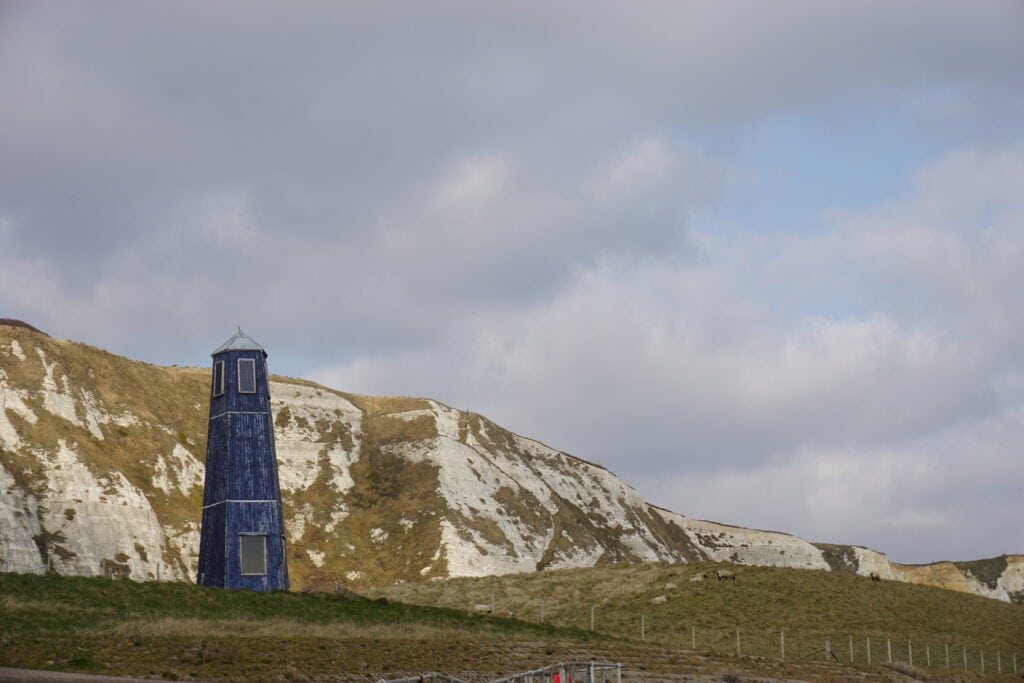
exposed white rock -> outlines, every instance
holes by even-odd
[[[35,349],[45,371],[42,386],[43,407],[51,414],[61,418],[76,426],[83,426],[76,413],[74,398],[71,394],[66,375],[62,377],[63,390],[59,385],[54,375],[57,364],[56,361],[48,364],[45,353],[41,348]]]
[[[293,509],[290,513],[285,515],[285,523],[287,539],[288,542],[296,542],[303,538],[307,522],[310,518],[313,512],[311,506],[305,505],[300,508]]]
[[[460,413],[449,407],[434,401],[427,401],[431,406],[435,418],[435,422],[438,436],[458,440],[459,436],[459,429]]]
[[[272,381],[270,385],[273,413],[278,416],[285,408],[290,417],[287,421],[275,420],[275,441],[279,467],[279,479],[283,494],[304,490],[320,477],[326,476],[326,483],[336,495],[336,504],[330,512],[334,526],[348,514],[343,502],[344,493],[355,484],[348,468],[359,458],[362,420],[362,412],[348,401],[336,394],[301,385]],[[341,423],[349,429],[354,446],[350,452],[340,443],[330,444],[321,443],[322,436],[317,424],[332,424]],[[304,530],[304,520],[290,527],[289,534],[294,538],[300,538]],[[326,473],[322,458],[326,458]]]
[[[38,418],[25,402],[29,392],[11,387],[6,380],[6,373],[0,368],[0,446],[16,451],[23,441],[7,414],[8,410],[20,417],[32,425],[36,424]]]
[[[712,560],[762,566],[779,566],[826,570],[830,569],[820,550],[812,544],[789,534],[737,527],[694,519],[656,508],[652,508],[667,521],[675,523],[686,532],[693,543]]]
[[[19,342],[15,339],[11,339],[8,345],[0,346],[0,351],[5,351],[22,361],[26,361],[26,356]]]
[[[12,475],[0,465],[0,572],[41,573],[45,571],[46,564],[34,539],[40,536],[42,531],[39,521],[39,507],[35,497],[21,489],[16,483]]]
[[[155,563],[160,561],[163,531],[147,498],[119,472],[111,472],[97,477],[82,463],[73,447],[60,439],[56,452],[40,454],[51,466],[48,481],[48,491],[39,501],[39,522],[43,532],[50,538],[49,556],[54,568],[62,573],[86,575],[104,574],[107,565],[127,565],[131,578],[144,579],[155,573]]]
[[[853,547],[853,551],[857,559],[857,574],[864,576],[869,576],[876,573],[881,579],[892,580],[896,578],[895,573],[885,554],[876,551],[861,547]]]
[[[95,438],[101,441],[106,438],[100,426],[112,422],[120,426],[132,426],[140,424],[138,418],[129,412],[113,415],[102,408],[98,399],[93,393],[84,389],[74,390],[67,375],[61,374],[58,381],[56,374],[57,362],[48,362],[44,351],[38,347],[36,351],[45,372],[40,393],[43,401],[43,408],[51,414],[61,418],[73,425],[85,428]],[[162,427],[169,434],[175,434],[172,430]]]
[[[311,560],[316,567],[322,567],[324,563],[325,553],[322,551],[315,550],[310,548],[306,551]]]
[[[455,516],[442,525],[442,539],[449,575],[501,574],[535,570],[553,541],[553,527],[530,528],[520,517],[493,503],[503,495],[524,499],[535,498],[547,513],[554,515],[562,505],[571,504],[583,514],[592,515],[604,527],[614,529],[617,540],[639,560],[677,560],[680,555],[665,545],[642,521],[636,511],[648,507],[637,492],[603,468],[579,460],[529,439],[512,435],[512,449],[483,445],[472,432],[460,436],[459,412],[431,401],[438,436],[431,440],[395,447],[393,451],[411,460],[428,462],[438,467],[438,491]],[[576,567],[594,565],[606,552],[596,540],[583,543],[565,543],[549,560],[550,567]],[[494,543],[473,527],[481,522],[490,523],[501,532],[505,542]],[[481,437],[492,440],[485,422],[481,426]],[[422,408],[408,413],[424,414]],[[477,524],[467,526],[466,519]]]
[[[155,461],[152,478],[153,487],[161,489],[166,495],[175,489],[185,496],[189,496],[194,488],[203,486],[205,475],[205,466],[188,450],[177,442],[169,455],[158,455]]]
[[[1008,557],[1006,570],[1002,573],[998,581],[998,589],[1002,592],[998,599],[1009,601],[1011,595],[1020,595],[1024,596],[1024,556],[1018,555]]]

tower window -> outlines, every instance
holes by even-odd
[[[214,363],[213,382],[212,390],[215,398],[224,394],[224,371],[225,365],[224,361],[218,361]]]
[[[240,570],[242,575],[263,575],[267,574],[266,563],[266,535],[244,534],[239,536],[240,544]]]
[[[256,367],[254,359],[238,359],[238,389],[239,393],[256,393]]]

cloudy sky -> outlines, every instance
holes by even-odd
[[[272,370],[355,392],[423,395],[485,414],[508,428],[609,467],[653,502],[694,517],[793,532],[811,540],[869,545],[907,563],[1024,553],[1024,5],[1018,2],[871,1],[501,3],[7,2],[0,3],[0,317],[19,317],[53,334],[159,364],[201,365],[238,324],[269,349]]]

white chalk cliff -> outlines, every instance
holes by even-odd
[[[636,491],[605,469],[506,430],[477,414],[459,411],[429,399],[357,396],[303,381],[277,378],[271,383],[277,448],[288,535],[288,559],[293,589],[342,581],[355,584],[508,573],[619,562],[712,560],[739,563],[879,574],[882,578],[941,586],[1006,601],[1024,602],[1024,555],[1013,555],[979,561],[915,566],[891,564],[883,554],[865,548],[810,543],[789,534],[754,530],[697,520],[650,505]],[[198,548],[209,374],[206,369],[156,367],[20,327],[0,325],[0,571],[127,575],[139,580],[194,580]]]

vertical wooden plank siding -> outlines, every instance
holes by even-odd
[[[201,534],[198,583],[211,586],[257,590],[288,590],[283,518],[269,392],[269,380],[266,374],[265,351],[240,332],[213,355],[214,362],[224,361],[224,393],[218,397],[211,394]],[[266,539],[266,574],[241,574],[240,540],[241,535],[264,535]],[[239,359],[253,359],[256,377],[256,393],[239,393]]]

